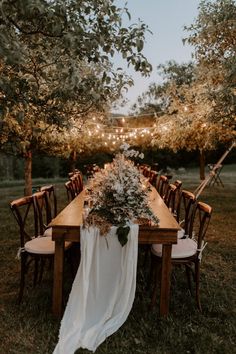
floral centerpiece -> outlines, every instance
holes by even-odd
[[[116,155],[112,163],[108,164],[105,168],[96,173],[90,181],[87,189],[93,205],[88,216],[85,221],[85,226],[94,225],[98,226],[102,235],[106,234],[112,225],[116,225],[118,238],[122,246],[126,244],[129,231],[129,222],[144,220],[158,224],[159,220],[153,213],[149,206],[149,196],[150,188],[145,178],[129,158],[132,157],[138,157],[143,158],[143,154],[139,154],[139,152],[134,150],[129,150],[129,145],[125,144],[122,146],[123,152]]]

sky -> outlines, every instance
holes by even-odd
[[[197,17],[200,0],[126,0],[129,11],[131,15],[131,23],[135,23],[139,18],[147,25],[153,34],[147,34],[145,46],[143,52],[153,67],[153,71],[149,78],[142,77],[139,73],[127,68],[124,64],[122,65],[119,58],[116,58],[115,65],[122,66],[129,75],[131,75],[134,81],[134,86],[129,89],[128,93],[124,97],[130,101],[124,107],[119,107],[115,110],[123,114],[128,114],[132,105],[136,100],[139,95],[146,91],[150,83],[155,82],[160,82],[160,78],[157,74],[157,65],[165,63],[170,60],[174,60],[179,63],[187,62],[191,60],[191,55],[194,49],[187,45],[183,45],[182,39],[189,34],[183,29],[185,25],[190,26]],[[120,6],[125,2],[121,0],[115,2]]]

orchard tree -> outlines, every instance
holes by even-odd
[[[206,116],[206,124],[213,122],[211,126],[220,125],[221,134],[217,140],[235,140],[236,116],[236,20],[236,4],[234,0],[217,0],[213,1],[205,0],[200,3],[198,16],[194,24],[185,28],[190,34],[186,41],[195,47],[195,56],[197,67],[197,86],[202,87],[201,94],[204,90],[205,101],[207,100],[210,107]]]
[[[66,127],[70,118],[86,120],[87,115],[95,111],[103,111],[116,99],[120,96],[122,88],[132,84],[132,79],[128,77],[119,68],[115,68],[112,64],[112,58],[116,52],[120,53],[126,62],[144,75],[148,75],[152,68],[142,53],[147,26],[141,22],[127,27],[123,26],[124,15],[131,17],[126,7],[121,8],[115,5],[114,0],[57,0],[53,1],[37,0],[1,0],[0,29],[0,121],[2,128],[0,139],[2,149],[12,146],[14,151],[24,155],[27,159],[32,157],[33,149],[41,149],[39,141],[43,141],[46,127],[48,133],[51,123],[54,131],[56,124],[60,129]],[[30,163],[28,159],[26,175],[30,176]],[[39,138],[35,140],[35,129]],[[29,178],[25,184],[29,185]]]
[[[198,17],[193,25],[185,28],[190,34],[186,41],[195,47],[195,56],[198,68],[198,80],[203,84],[207,85],[209,89],[208,94],[215,108],[211,117],[213,121],[219,121],[235,129],[236,97],[236,8],[236,4],[234,0],[217,0],[213,2],[205,0],[200,4]]]
[[[204,158],[206,150],[215,149],[219,142],[224,142],[226,145],[235,140],[236,128],[236,22],[236,5],[234,0],[217,0],[213,2],[205,0],[200,3],[198,16],[194,24],[185,28],[190,34],[185,41],[195,47],[195,59],[193,72],[185,71],[187,80],[182,80],[180,74],[180,68],[169,65],[162,65],[162,73],[167,81],[165,81],[165,95],[167,104],[164,114],[157,122],[156,132],[152,142],[154,146],[173,148],[175,151],[181,148],[188,150],[198,149],[200,153],[200,178],[204,180]]]
[[[159,84],[151,83],[148,88],[147,91],[138,97],[137,101],[132,108],[136,113],[156,113],[157,117],[167,113],[172,101],[172,92],[176,90],[183,85],[189,86],[193,80],[194,76],[194,65],[192,62],[179,64],[173,60],[169,60],[166,64],[162,64],[157,67],[158,72],[163,82]]]

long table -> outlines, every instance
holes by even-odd
[[[155,188],[152,188],[150,195],[150,205],[160,221],[158,226],[139,225],[139,244],[149,244],[158,243],[163,245],[162,250],[162,270],[161,279],[160,302],[160,316],[167,316],[169,309],[170,282],[171,268],[171,255],[172,245],[177,243],[177,233],[180,228],[176,221],[157,192]],[[65,241],[78,242],[80,241],[80,227],[83,221],[83,210],[85,195],[84,189],[80,194],[65,207],[52,221],[49,226],[52,227],[52,238],[55,242],[54,274],[53,293],[53,314],[58,317],[62,316],[63,282],[64,254],[64,245]]]

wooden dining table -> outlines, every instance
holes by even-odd
[[[163,245],[162,250],[162,269],[161,276],[160,299],[160,316],[167,316],[169,311],[170,284],[171,268],[171,255],[172,245],[177,243],[177,233],[180,227],[176,220],[170,212],[162,199],[157,192],[155,188],[152,187],[150,194],[150,206],[160,221],[157,226],[143,225],[139,225],[139,235],[138,240],[139,244],[150,244],[158,243]],[[80,194],[67,205],[52,221],[49,226],[52,227],[52,238],[55,242],[54,274],[53,285],[53,314],[57,317],[62,317],[63,285],[64,253],[64,245],[65,241],[80,242],[80,228],[83,223],[83,219],[84,203],[86,195],[86,191],[84,189]]]

